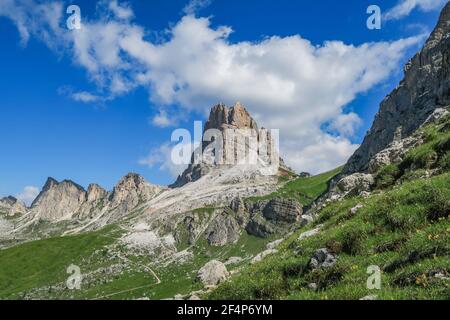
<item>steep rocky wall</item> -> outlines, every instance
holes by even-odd
[[[386,147],[396,139],[399,140],[410,135],[419,128],[435,109],[450,106],[450,3],[447,3],[441,14],[437,25],[427,41],[421,51],[414,56],[405,67],[405,76],[397,88],[384,99],[376,116],[373,124],[360,147],[351,157],[343,170],[344,174],[348,174],[361,171],[365,171],[371,158]]]

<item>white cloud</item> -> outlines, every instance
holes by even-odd
[[[158,167],[161,171],[162,170],[169,172],[172,177],[175,178],[182,173],[187,166],[185,165],[178,165],[173,162],[171,158],[172,150],[172,144],[166,143],[157,148],[152,149],[146,157],[139,159],[139,164],[147,166],[150,168]]]
[[[32,186],[26,186],[22,192],[20,194],[16,195],[16,198],[23,202],[28,206],[31,205],[31,204],[38,195],[39,193],[39,188]]]
[[[354,136],[356,130],[362,123],[362,121],[357,114],[352,112],[347,114],[341,114],[331,121],[327,129],[331,131],[337,132],[340,136],[345,137],[350,137]]]
[[[101,100],[101,97],[98,96],[90,93],[88,92],[82,91],[80,92],[73,93],[72,92],[71,97],[73,100],[85,103],[88,103],[97,102]]]
[[[422,11],[426,12],[438,9],[442,7],[448,0],[400,0],[395,6],[387,11],[383,17],[387,20],[397,20],[407,16],[415,9],[417,8]]]
[[[128,4],[123,3],[119,4],[117,0],[114,0],[109,2],[109,9],[114,13],[117,18],[122,19],[129,19],[135,16],[132,10]]]
[[[160,110],[158,114],[152,118],[151,122],[156,126],[163,128],[169,127],[174,125],[175,121],[176,120],[172,117],[170,117],[168,116],[166,111],[164,110]]]
[[[183,8],[183,13],[187,15],[193,15],[202,9],[209,6],[211,4],[212,0],[190,0],[187,5]]]
[[[357,115],[344,112],[344,107],[358,95],[384,81],[397,69],[406,51],[424,40],[420,36],[389,42],[366,43],[356,46],[338,41],[329,41],[317,46],[298,35],[286,37],[273,36],[258,42],[231,42],[228,38],[232,30],[229,26],[212,27],[209,18],[197,18],[192,15],[187,15],[171,28],[166,40],[154,43],[146,39],[146,29],[130,21],[111,17],[94,21],[83,20],[82,28],[73,32],[49,29],[54,42],[62,43],[71,53],[75,62],[86,69],[89,75],[101,92],[106,92],[112,97],[126,93],[141,85],[148,90],[151,102],[158,107],[159,113],[153,120],[154,125],[165,126],[173,124],[171,108],[174,104],[185,112],[197,111],[206,115],[210,107],[221,100],[229,105],[241,100],[262,127],[280,129],[281,149],[287,163],[299,171],[309,170],[313,173],[331,168],[344,162],[357,146],[349,141],[360,121]],[[328,124],[340,137],[334,137],[321,129]],[[50,25],[45,17],[40,17],[42,26]],[[39,35],[33,28],[29,33]],[[13,15],[9,14],[10,18],[17,22]]]

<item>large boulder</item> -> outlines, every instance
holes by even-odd
[[[350,193],[355,194],[359,194],[362,192],[367,192],[371,191],[371,189],[375,182],[373,175],[369,174],[360,173],[356,173],[345,177],[336,184],[340,191],[346,194]]]
[[[215,286],[222,282],[228,278],[229,274],[225,265],[221,262],[216,260],[212,260],[206,264],[198,271],[197,278],[205,287],[211,286]]]

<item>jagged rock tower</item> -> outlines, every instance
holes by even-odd
[[[186,170],[180,175],[175,183],[170,187],[180,187],[188,183],[199,179],[213,170],[230,168],[237,165],[245,165],[250,162],[249,170],[255,170],[271,166],[276,165],[276,170],[272,170],[274,175],[291,173],[293,171],[286,166],[280,157],[273,137],[270,131],[263,128],[259,129],[256,122],[241,103],[237,102],[233,107],[228,107],[223,104],[219,104],[213,107],[210,112],[209,118],[205,125],[202,146],[192,153],[191,162]],[[223,140],[218,154],[217,149],[212,150],[213,145],[217,146],[215,137],[211,137],[207,132],[220,132]],[[256,159],[252,162],[250,154],[256,155]]]

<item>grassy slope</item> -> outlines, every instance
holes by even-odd
[[[20,298],[23,292],[32,288],[52,284],[65,279],[69,276],[66,272],[68,266],[71,264],[81,265],[84,258],[92,254],[95,250],[100,249],[112,242],[112,238],[106,236],[114,234],[113,227],[111,226],[101,231],[72,236],[35,241],[0,251],[0,298],[6,298],[15,299]]]
[[[397,188],[383,194],[374,195],[369,199],[353,198],[330,206],[323,210],[318,222],[325,225],[321,235],[298,242],[299,231],[283,244],[281,252],[266,259],[259,264],[250,267],[214,292],[209,298],[232,299],[357,299],[374,292],[366,289],[367,267],[371,265],[377,265],[386,270],[383,274],[382,290],[376,293],[381,298],[434,298],[449,299],[450,293],[447,282],[436,278],[428,279],[428,275],[433,272],[441,272],[448,275],[450,271],[449,250],[449,223],[450,173],[428,180],[418,180],[404,184],[401,188]],[[334,267],[324,270],[310,271],[306,268],[309,258],[316,249],[326,247],[340,255]],[[365,206],[353,216],[349,215],[349,209],[362,202]],[[312,282],[317,283],[321,290],[313,291],[305,288]]]
[[[403,162],[382,168],[376,177],[377,189],[368,199],[356,197],[333,203],[322,210],[315,224],[298,231],[282,244],[280,252],[267,258],[258,264],[250,266],[222,285],[206,298],[215,299],[358,299],[367,295],[377,295],[379,299],[450,299],[449,281],[435,276],[440,273],[449,278],[450,270],[450,244],[449,240],[450,224],[450,193],[449,152],[450,146],[449,117],[442,124],[430,126],[423,130],[426,143],[410,151]],[[311,271],[307,266],[312,253],[317,249],[325,247],[339,256],[337,262],[332,268]],[[380,291],[367,289],[366,282],[368,278],[367,269],[371,264],[382,268],[382,287]],[[298,241],[299,234],[318,225],[325,225],[319,235],[302,241]],[[438,170],[439,175],[432,178],[422,178],[427,170]],[[352,215],[349,210],[358,204],[363,204],[363,208]],[[318,290],[308,289],[308,283],[317,283]]]
[[[342,167],[314,176],[306,178],[299,178],[285,183],[285,185],[273,193],[266,196],[258,197],[254,197],[247,199],[250,201],[255,201],[275,198],[276,197],[293,198],[298,200],[304,205],[309,205],[320,195],[326,191],[328,185],[328,181],[335,176],[341,171]]]

